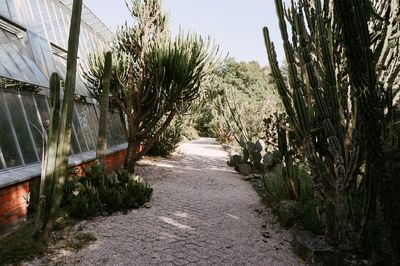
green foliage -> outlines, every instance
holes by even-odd
[[[183,122],[178,119],[173,121],[165,132],[163,132],[156,142],[152,146],[148,151],[147,155],[154,156],[166,156],[170,154],[176,150],[180,143],[183,139],[183,135],[184,127]]]
[[[198,98],[202,86],[209,80],[214,69],[218,63],[218,47],[214,46],[209,39],[204,39],[194,34],[185,34],[181,31],[176,37],[172,38],[168,29],[167,18],[161,7],[161,0],[155,0],[145,1],[141,0],[135,0],[128,4],[134,21],[133,25],[123,25],[117,33],[112,46],[113,58],[113,67],[111,93],[113,102],[126,116],[128,132],[128,152],[125,162],[125,168],[133,173],[136,162],[146,153],[168,127],[176,115],[185,112],[189,107],[192,101]],[[85,72],[84,76],[90,89],[96,91],[103,73],[102,52],[89,60],[89,71]],[[135,152],[139,145],[143,145],[143,150],[139,154]]]
[[[276,167],[264,173],[263,178],[264,187],[268,195],[278,202],[282,200],[294,200],[298,202],[305,202],[313,199],[313,186],[310,177],[309,170],[305,164],[300,161],[291,159],[287,161],[277,165]]]
[[[297,202],[295,211],[294,215],[294,219],[298,224],[302,226],[303,229],[314,233],[318,235],[324,234],[323,233],[323,229],[322,227],[316,211],[316,206],[315,201],[312,197],[312,199],[305,201]]]
[[[392,232],[396,232],[400,229],[398,206],[399,198],[398,189],[392,190],[393,187],[400,187],[397,176],[386,176],[392,170],[398,168],[398,160],[390,160],[392,154],[385,156],[385,146],[391,146],[393,152],[398,148],[389,136],[393,133],[388,125],[396,121],[394,108],[399,92],[394,83],[399,80],[399,53],[398,46],[391,46],[390,41],[400,44],[400,35],[394,33],[393,27],[399,27],[398,19],[400,12],[398,0],[350,1],[294,0],[286,9],[282,0],[275,1],[287,64],[287,81],[278,63],[274,44],[271,42],[268,29],[263,29],[273,78],[288,115],[288,129],[296,135],[295,147],[307,158],[314,187],[314,200],[320,221],[327,240],[333,244],[346,249],[353,247],[356,239],[355,229],[359,229],[358,244],[365,245],[377,213],[379,198],[383,199],[388,224],[392,226]],[[357,209],[351,203],[355,193],[360,193],[363,207]],[[400,245],[397,237],[392,237],[392,248],[399,251],[392,254],[400,254]],[[358,214],[362,219],[355,219],[353,213]],[[391,144],[382,146],[382,142]],[[394,260],[400,261],[398,256]]]
[[[263,119],[281,108],[279,98],[272,89],[273,87],[268,76],[268,69],[262,67],[256,62],[237,62],[231,58],[226,60],[222,66],[216,71],[216,77],[211,81],[196,108],[195,127],[201,134],[206,136],[215,137],[224,143],[228,143],[236,137],[238,139],[243,138],[247,140],[256,139],[263,137]],[[242,131],[247,132],[248,136],[242,136]],[[233,120],[241,120],[240,126]]]
[[[185,124],[184,127],[182,134],[184,141],[185,139],[191,141],[191,140],[195,140],[200,138],[198,131],[195,129],[193,125],[189,124]]]
[[[150,200],[153,191],[151,187],[141,181],[139,177],[130,174],[126,171],[121,170],[112,175],[108,176],[101,165],[96,164],[89,168],[86,168],[84,177],[75,176],[69,181],[65,191],[66,195],[64,205],[72,217],[81,219],[101,214],[104,212],[110,213],[118,211],[126,211],[130,209],[138,208],[142,206]]]
[[[73,114],[74,101],[76,77],[77,59],[79,44],[79,40],[82,9],[82,0],[73,0],[70,28],[70,32],[68,40],[68,45],[67,68],[65,80],[65,86],[62,104],[61,101],[60,78],[57,73],[53,73],[50,80],[51,102],[51,121],[48,144],[45,158],[43,158],[43,165],[41,179],[40,197],[39,198],[35,235],[39,236],[46,240],[53,228],[54,220],[59,210],[62,199],[62,193],[67,176],[68,164],[68,158],[70,150],[71,134],[71,126]]]

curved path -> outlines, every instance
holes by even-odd
[[[76,253],[61,253],[54,257],[52,262],[70,265],[263,265],[300,265],[304,264],[291,252],[288,232],[280,229],[269,212],[261,205],[259,197],[248,182],[243,181],[241,177],[226,166],[227,154],[215,140],[204,138],[181,145],[181,153],[159,161],[143,161],[137,170],[154,188],[153,198],[146,208],[132,211],[125,215],[117,215],[97,218],[84,224],[84,230],[91,232],[97,237],[97,241]]]

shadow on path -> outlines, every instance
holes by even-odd
[[[64,253],[47,263],[51,264],[82,265],[250,265],[302,265],[301,261],[291,252],[289,241],[289,233],[280,229],[272,216],[261,204],[258,196],[249,184],[244,181],[226,165],[227,155],[221,146],[213,139],[202,139],[182,144],[180,147],[181,153],[156,162],[148,162],[137,167],[141,175],[152,184],[154,191],[153,198],[147,208],[132,211],[125,215],[115,215],[108,217],[100,217],[86,223],[83,229],[93,233],[98,239],[94,244],[75,253]]]

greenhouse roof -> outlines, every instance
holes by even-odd
[[[113,33],[110,28],[105,25],[84,3],[83,5],[82,16],[82,20],[91,27],[97,32],[107,41],[111,41],[112,37],[113,37]],[[61,3],[65,5],[68,9],[72,10],[73,0],[59,0]]]

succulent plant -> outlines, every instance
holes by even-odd
[[[55,216],[59,209],[62,199],[64,186],[68,172],[68,156],[70,151],[71,131],[71,126],[73,113],[77,63],[82,7],[82,0],[74,0],[73,5],[71,19],[70,31],[68,43],[67,72],[65,79],[65,86],[63,100],[60,108],[60,81],[57,73],[51,75],[50,88],[51,93],[52,113],[51,123],[50,127],[54,130],[49,135],[49,141],[47,145],[46,157],[44,161],[44,169],[42,173],[39,204],[39,210],[36,217],[35,231],[35,235],[39,236],[44,239],[48,238],[49,234],[53,228]]]

